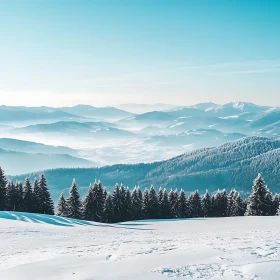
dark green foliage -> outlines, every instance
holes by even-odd
[[[6,187],[7,181],[5,177],[4,172],[1,168],[0,166],[0,211],[2,211],[6,209]]]
[[[142,193],[139,187],[135,187],[132,192],[131,195],[131,205],[132,219],[135,220],[139,220],[141,219],[142,203]]]
[[[116,184],[112,195],[112,200],[114,216],[114,222],[121,221],[122,217],[121,218],[122,212],[122,202],[121,197],[120,188],[118,184]]]
[[[69,212],[67,202],[65,198],[63,193],[62,192],[59,198],[57,209],[57,214],[58,216],[67,217],[68,215],[68,210]]]
[[[169,195],[166,189],[160,188],[157,194],[153,185],[150,190],[146,189],[142,195],[140,187],[135,187],[131,193],[128,188],[123,185],[120,186],[116,185],[112,195],[103,187],[100,181],[94,183],[94,185],[89,187],[88,192],[82,204],[81,202],[77,184],[74,180],[70,189],[70,195],[67,201],[62,193],[59,199],[57,210],[57,215],[86,220],[109,223],[143,219],[199,217],[208,217],[243,216],[246,210],[246,215],[261,215],[266,216],[280,214],[280,195],[276,194],[274,198],[268,189],[260,173],[255,180],[252,189],[252,193],[247,200],[243,200],[238,192],[233,190],[227,195],[225,190],[222,191],[218,190],[212,198],[207,190],[202,200],[199,194],[198,190],[191,194],[187,200],[184,190],[180,190],[179,197],[177,191],[170,190]],[[0,167],[0,188],[5,182],[5,187],[1,189],[1,206],[3,210],[33,212],[47,214],[54,214],[54,206],[47,186],[47,182],[44,175],[40,176],[40,181],[35,180],[33,189],[27,176],[25,180],[24,186],[18,181],[15,185],[11,180],[6,184],[4,173]]]
[[[68,217],[78,219],[82,219],[83,215],[82,210],[82,204],[80,198],[79,192],[78,191],[78,187],[75,181],[76,180],[73,180],[72,185],[69,192],[69,198],[67,199],[68,213]]]
[[[38,180],[35,178],[33,185],[33,201],[34,199],[33,206],[33,211],[36,213],[43,213],[42,203],[42,199],[41,188],[40,188]]]
[[[142,219],[149,219],[149,193],[148,189],[145,189],[143,193],[142,204]]]
[[[196,190],[195,192],[190,194],[190,196],[188,200],[189,209],[189,213],[190,217],[201,217],[202,212],[201,207],[201,198],[199,192]]]
[[[124,208],[123,215],[123,220],[126,221],[132,220],[133,215],[132,214],[132,206],[131,193],[129,189],[130,188],[126,188],[124,198],[123,210]]]
[[[169,200],[170,212],[170,217],[173,218],[178,218],[179,216],[178,201],[178,197],[177,190],[173,191],[172,188],[169,193],[168,200]]]
[[[94,191],[92,186],[90,185],[86,196],[83,201],[83,218],[86,220],[90,221],[94,221],[94,218],[97,206],[97,202],[95,198],[95,191]],[[96,189],[96,185],[95,183],[95,187]]]
[[[25,180],[25,182],[23,188],[23,211],[28,212],[33,212],[34,208],[33,203],[34,202],[33,197],[33,192],[32,187],[30,183],[28,176]]]
[[[232,206],[231,209],[230,216],[244,216],[245,211],[244,202],[240,196],[240,195],[237,191],[236,194],[233,198]]]
[[[18,211],[18,192],[16,188],[16,187],[13,182],[9,181],[7,185],[6,192],[6,210],[11,211]]]
[[[267,216],[274,215],[274,208],[272,195],[271,193],[267,187],[260,173],[255,180],[252,188],[252,192],[248,199],[248,202],[246,211],[246,215],[251,216]]]
[[[41,204],[40,209],[40,213],[45,214],[54,215],[54,204],[49,192],[46,179],[44,175],[42,174],[38,183],[39,187],[40,202]],[[34,202],[35,198],[33,195],[33,200]]]
[[[204,195],[204,196],[201,201],[201,206],[202,216],[206,217],[210,217],[212,214],[212,200],[211,196],[208,191],[207,189],[206,192]]]
[[[153,184],[150,188],[149,192],[148,207],[148,215],[149,219],[157,219],[158,217],[158,199],[157,194],[155,190]]]
[[[104,202],[105,200],[104,195],[104,191],[102,187],[102,183],[99,181],[97,182],[95,182],[92,190],[93,190],[94,207],[93,214],[93,221],[100,222],[102,222],[103,218]]]
[[[178,210],[179,218],[187,218],[189,216],[188,209],[187,199],[185,193],[183,189],[181,189],[178,199]]]
[[[219,191],[221,190],[218,190],[212,199],[212,213],[214,217],[225,217],[227,216],[228,204],[228,199],[227,194],[225,190]]]
[[[170,210],[169,197],[168,193],[166,189],[164,189],[161,194],[160,190],[158,194],[159,206],[159,217],[163,219],[164,218],[170,218],[171,212]]]
[[[15,186],[16,186],[17,194],[17,210],[15,211],[24,211],[24,207],[23,194],[23,186],[21,182],[17,182]]]
[[[106,223],[112,223],[114,221],[114,217],[113,206],[112,199],[110,194],[107,194],[106,198],[105,198],[103,214],[103,222]]]

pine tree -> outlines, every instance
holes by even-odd
[[[33,211],[36,213],[43,213],[43,211],[42,207],[43,203],[41,191],[38,180],[35,178],[33,185],[33,201],[34,199],[33,207]]]
[[[236,196],[238,195],[235,189],[234,189],[232,190],[231,190],[228,196],[227,211],[227,216],[232,216],[232,212],[233,202]]]
[[[183,189],[181,189],[178,200],[178,209],[179,213],[178,213],[180,218],[187,218],[188,216],[188,210],[187,199],[185,193]]]
[[[135,187],[132,192],[131,195],[131,204],[132,218],[133,220],[137,220],[141,219],[142,201],[142,195],[141,191],[139,187]]]
[[[40,202],[41,204],[40,209],[42,214],[54,215],[54,204],[49,191],[48,188],[46,179],[44,175],[42,174],[39,181],[39,188]]]
[[[83,214],[82,211],[82,204],[80,198],[79,192],[78,191],[78,187],[75,181],[76,180],[73,180],[72,185],[69,192],[70,194],[68,199],[67,200],[67,206],[69,210],[68,213],[68,217],[78,219],[82,219]]]
[[[17,190],[13,182],[11,181],[9,181],[7,185],[6,192],[6,209],[9,211],[17,211],[18,209],[18,195]]]
[[[163,200],[163,190],[161,186],[158,191],[157,198],[158,196],[158,216],[161,220],[163,218],[161,208],[161,203]]]
[[[210,217],[212,214],[212,200],[211,196],[208,191],[207,189],[206,192],[204,195],[204,196],[201,201],[201,205],[202,215],[205,217]]]
[[[178,203],[178,197],[177,190],[173,191],[172,188],[169,193],[168,200],[169,198],[170,212],[170,217],[173,218],[177,218],[179,216]]]
[[[159,192],[159,214],[162,219],[170,218],[171,214],[170,206],[169,201],[169,197],[168,193],[166,189],[164,189],[163,192],[162,197]]]
[[[199,193],[197,189],[195,192],[190,194],[190,196],[188,200],[189,208],[190,217],[201,217],[201,198]]]
[[[147,188],[146,188],[143,193],[142,206],[142,219],[149,219],[149,192]]]
[[[24,207],[23,207],[25,212],[29,212],[29,213],[33,212],[34,207],[33,204],[34,203],[32,187],[30,183],[28,176],[25,180],[25,182],[23,188],[23,203]]]
[[[4,172],[1,168],[0,166],[0,211],[2,211],[6,209],[6,187],[7,181],[5,177]]]
[[[118,183],[117,185],[116,183],[112,196],[113,209],[114,215],[114,222],[120,222],[122,217],[121,218],[122,212],[122,204],[120,190]]]
[[[16,186],[17,194],[17,211],[24,211],[23,193],[23,186],[21,182],[17,182],[15,188]]]
[[[248,199],[247,207],[245,215],[250,216],[266,216],[273,215],[273,205],[272,196],[263,179],[260,173],[254,181],[253,187],[252,188],[252,192]]]
[[[112,223],[114,220],[113,205],[111,197],[111,195],[107,193],[107,194],[104,205],[103,216],[103,222],[108,223]]]
[[[59,198],[57,209],[57,214],[58,216],[67,217],[68,215],[68,207],[67,202],[64,196],[64,192],[63,194],[62,192]]]
[[[98,222],[102,222],[103,218],[104,202],[105,201],[104,194],[104,190],[103,190],[101,181],[99,181],[96,183],[95,181],[93,189],[94,193],[94,198],[96,202],[96,207],[94,215],[94,221]]]
[[[124,215],[123,219],[124,221],[128,221],[132,220],[132,211],[131,207],[132,209],[131,193],[129,189],[130,188],[126,188],[125,194],[124,207]]]
[[[120,209],[119,207],[120,211],[120,220],[121,222],[125,221],[126,213],[125,205],[126,201],[126,188],[122,183],[120,186]]]
[[[221,191],[219,189],[213,197],[212,202],[212,206],[213,216],[216,217],[225,217],[227,216],[228,202],[228,198],[225,190]]]
[[[95,194],[94,187],[96,188],[97,186],[97,184],[95,184],[93,188],[92,185],[89,186],[88,192],[83,201],[83,219],[87,220],[88,221],[94,221],[95,217],[95,213],[97,208],[97,202],[95,198]]]
[[[155,190],[153,185],[151,185],[149,192],[148,209],[148,215],[149,219],[157,219],[158,217],[158,201],[157,194]]]
[[[230,216],[244,216],[244,203],[238,192],[236,192],[236,194],[233,198],[231,210],[230,214],[232,215]]]

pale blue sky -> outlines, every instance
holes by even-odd
[[[109,0],[90,1],[80,0],[39,0],[35,1],[21,0],[0,0],[0,103],[12,105],[49,105],[58,106],[85,103],[97,106],[114,105],[121,103],[156,103],[160,102],[187,105],[207,101],[222,103],[239,100],[280,106],[280,1],[238,0],[240,1],[208,0]]]

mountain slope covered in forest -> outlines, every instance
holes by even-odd
[[[131,188],[139,184],[142,189],[154,184],[156,188],[162,186],[170,188],[182,188],[188,192],[197,189],[203,192],[207,189],[211,191],[224,188],[228,189],[235,188],[246,193],[251,190],[252,181],[260,171],[263,175],[271,191],[279,191],[280,187],[279,181],[280,175],[280,140],[276,140],[260,137],[250,137],[214,147],[199,149],[162,162],[156,162],[148,164],[120,165],[107,166],[100,168],[56,169],[43,171],[47,178],[51,191],[57,197],[62,190],[67,191],[74,177],[81,189],[81,193],[84,194],[89,184],[95,180],[100,180],[110,191],[116,182],[125,184]],[[22,180],[28,175],[32,180],[40,174],[38,173],[33,173],[14,177],[12,178]]]

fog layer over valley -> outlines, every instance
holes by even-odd
[[[49,107],[16,107],[0,106],[0,158],[2,168],[6,170],[6,174],[12,175],[62,167],[91,167],[120,164],[148,163],[165,160],[196,149],[215,146],[249,136],[262,136],[277,139],[280,134],[280,108],[276,107],[260,106],[249,103],[237,102],[223,105],[211,103],[204,103],[186,107],[178,107],[164,104],[146,105],[128,104],[119,106],[120,109],[112,107],[99,108],[86,105],[79,105],[72,107],[53,108]]]

